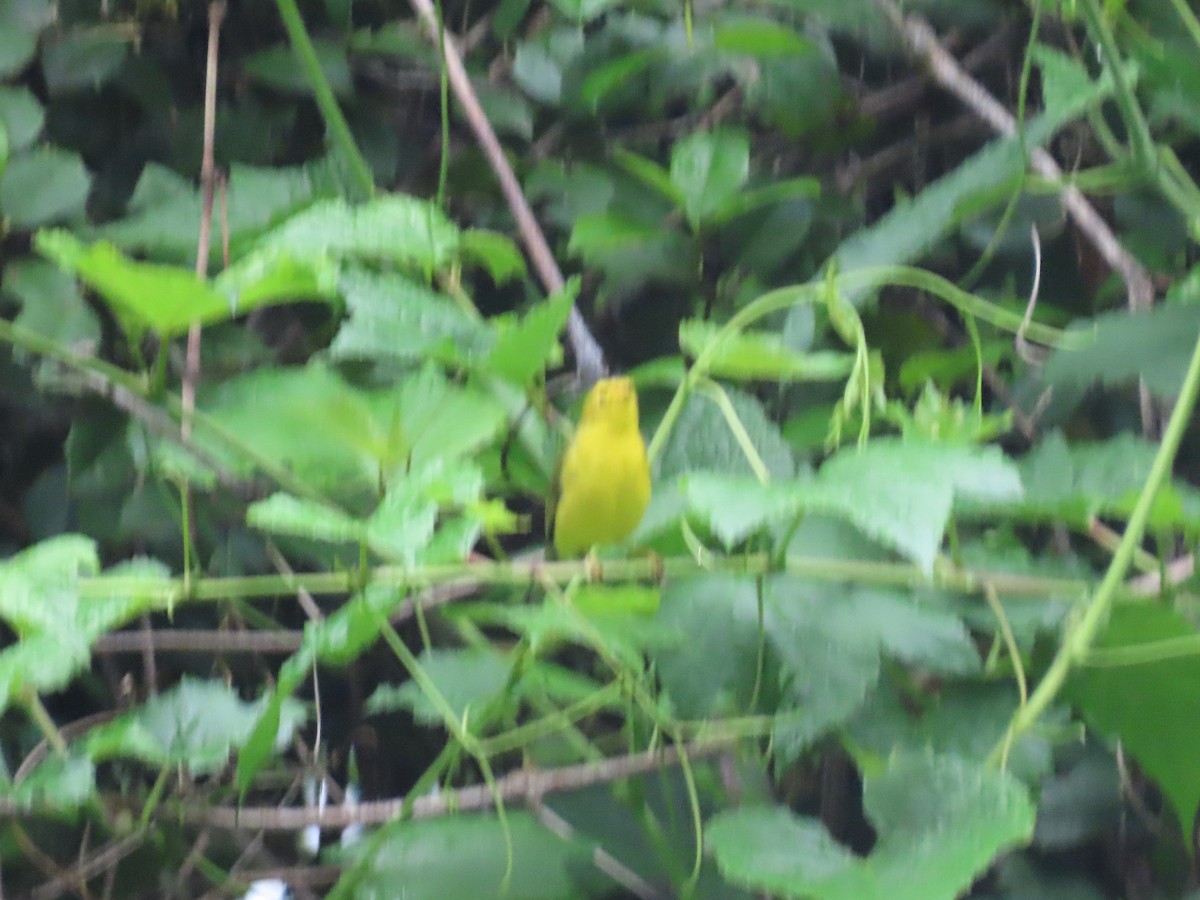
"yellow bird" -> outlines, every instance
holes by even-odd
[[[651,490],[650,469],[644,440],[639,428],[638,399],[632,380],[627,377],[613,377],[598,381],[588,393],[577,429],[562,459],[559,475],[557,504],[551,511],[551,530],[554,546],[560,559],[583,555],[596,546],[619,542],[629,536],[639,523],[649,502]]]

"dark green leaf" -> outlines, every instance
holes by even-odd
[[[698,132],[678,142],[672,152],[670,170],[671,180],[681,196],[683,209],[693,230],[698,231],[723,209],[739,192],[749,175],[749,141],[744,133],[729,129],[723,129],[710,132]]]
[[[90,178],[79,156],[54,148],[40,149],[11,159],[0,177],[0,212],[21,230],[31,230],[39,226],[75,218],[82,214],[90,185]]]

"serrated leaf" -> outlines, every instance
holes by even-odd
[[[833,842],[817,819],[799,817],[782,808],[749,808],[720,813],[706,827],[706,841],[726,877],[755,890],[827,900],[954,900],[1001,851],[1027,840],[1033,829],[1035,811],[1025,789],[1008,774],[948,756],[905,755],[893,760],[886,773],[864,779],[864,807],[880,838],[870,854],[863,860]]]
[[[460,233],[459,254],[465,262],[482,264],[496,285],[502,285],[526,275],[525,260],[517,246],[507,237],[496,232],[477,229],[470,229]]]
[[[863,703],[879,679],[882,645],[877,630],[865,624],[858,604],[840,601],[854,596],[848,591],[830,592],[822,586],[782,576],[767,583],[763,602],[763,632],[779,663],[779,679],[786,698],[787,714],[778,718],[774,732],[777,751],[785,759],[795,759],[816,737],[848,719]]]
[[[539,373],[543,372],[552,353],[557,346],[557,340],[573,307],[579,283],[572,282],[573,290],[565,290],[533,308],[516,323],[492,321],[498,332],[493,348],[483,363],[483,368],[519,386],[528,386]]]
[[[123,250],[151,254],[156,260],[194,265],[202,207],[202,196],[191,181],[164,167],[152,163],[146,166],[129,201],[125,217],[92,229],[89,234],[111,241]],[[244,255],[253,239],[279,218],[311,203],[314,197],[335,194],[327,160],[319,160],[302,166],[287,168],[262,168],[234,164],[230,169],[226,208],[221,223],[228,227],[231,255],[235,260]],[[221,264],[222,242],[215,241],[209,257],[213,265]]]
[[[701,719],[733,709],[744,710],[752,695],[755,682],[757,656],[762,632],[759,621],[757,592],[753,579],[710,575],[668,580],[656,619],[665,627],[686,636],[686,640],[653,647],[650,651],[664,689],[677,715],[689,719]]]
[[[314,540],[338,542],[357,542],[365,539],[366,528],[364,523],[326,505],[281,493],[277,493],[265,499],[254,503],[247,509],[246,520],[249,526],[273,533],[299,536]]]
[[[739,541],[764,524],[808,511],[843,518],[867,535],[931,571],[955,499],[996,502],[1017,500],[1023,493],[1018,471],[997,449],[901,441],[889,438],[875,441],[862,450],[846,449],[829,459],[812,480],[763,483],[742,477],[699,473],[688,477],[685,488],[691,508],[705,517],[712,528],[728,546]]]
[[[73,754],[66,757],[51,755],[38,764],[19,784],[13,785],[6,779],[0,780],[0,798],[18,808],[44,815],[48,812],[74,810],[84,805],[95,793],[95,765],[93,760],[81,755]]]
[[[436,650],[421,652],[418,660],[425,674],[433,683],[454,714],[455,719],[461,722],[470,722],[504,689],[510,673],[510,661],[490,649]],[[367,701],[365,710],[372,715],[404,709],[412,713],[416,721],[429,725],[445,725],[443,714],[415,681],[409,681],[398,687],[384,685],[377,689]]]
[[[1126,753],[1131,754],[1162,789],[1181,823],[1191,823],[1200,804],[1200,773],[1187,750],[1200,735],[1200,657],[1189,655],[1154,659],[1148,662],[1107,667],[1086,665],[1073,672],[1065,692],[1092,725],[1108,737],[1120,740]],[[1109,623],[1094,645],[1098,651],[1110,651],[1174,639],[1196,639],[1196,628],[1179,613],[1160,604],[1119,605],[1113,609]]]
[[[351,205],[342,200],[320,200],[262,236],[257,243],[258,247],[282,250],[298,258],[325,254],[336,260],[375,262],[386,261],[411,271],[430,273],[454,260],[458,253],[459,231],[434,204],[404,194],[387,194],[358,205]]]
[[[673,148],[670,167],[671,180],[681,196],[683,210],[693,230],[698,231],[736,195],[749,176],[749,139],[744,133],[730,129],[719,129],[711,132],[697,132],[679,141]]]
[[[1093,382],[1114,386],[1129,384],[1141,378],[1157,397],[1169,399],[1178,393],[1200,329],[1200,306],[1190,305],[1159,305],[1148,311],[1136,313],[1117,311],[1101,315],[1092,320],[1091,327],[1094,336],[1091,343],[1079,349],[1058,349],[1048,361],[1042,374],[1048,384],[1086,386]]]
[[[341,275],[341,291],[346,302],[348,315],[335,336],[329,351],[334,359],[402,360],[429,359],[468,362],[486,353],[494,345],[494,338],[485,322],[468,314],[448,297],[395,273],[380,274],[353,266]]]
[[[195,774],[206,774],[221,770],[228,762],[232,751],[245,743],[264,708],[264,702],[244,703],[228,685],[218,681],[202,681],[186,677],[175,687],[152,698],[140,707],[88,732],[86,744],[90,756],[97,761],[121,757],[133,757],[155,767],[180,766]],[[277,751],[290,744],[292,732],[306,719],[302,704],[287,699],[282,706],[282,717],[274,743]]]
[[[703,470],[717,472],[751,474],[753,470],[722,412],[710,398],[693,393],[689,397],[660,454],[657,466],[657,478],[672,479],[679,475]],[[748,394],[729,387],[725,393],[758,454],[772,478],[790,478],[796,470],[790,449],[780,433],[777,425],[769,419],[758,400]]]

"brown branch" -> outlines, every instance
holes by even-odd
[[[399,798],[348,805],[326,806],[323,811],[313,807],[223,807],[211,808],[188,805],[181,810],[182,819],[190,823],[233,830],[297,831],[312,823],[332,829],[354,824],[378,825],[400,817],[404,811],[405,799]],[[495,792],[502,801],[535,804],[546,794],[597,785],[648,773],[680,762],[680,749],[673,747],[547,770],[518,770],[496,780]],[[412,801],[409,815],[414,819],[434,818],[452,813],[488,810],[494,807],[497,798],[486,784],[421,796]],[[728,740],[690,745],[686,748],[689,760],[709,756],[731,748]]]
[[[943,48],[930,25],[918,15],[905,16],[893,0],[875,0],[903,39],[911,53],[925,63],[935,80],[969,107],[997,132],[1009,138],[1018,134],[1016,119],[983,86],[969,76],[950,53]],[[1107,223],[1075,185],[1066,184],[1061,187],[1062,203],[1080,231],[1086,235],[1106,263],[1120,276],[1126,287],[1128,308],[1133,312],[1144,311],[1152,307],[1154,295],[1153,282],[1144,268],[1121,244]],[[1051,154],[1041,147],[1030,148],[1030,164],[1036,172],[1052,182],[1062,181],[1063,172]],[[1138,389],[1143,429],[1147,436],[1152,436],[1157,430],[1152,400],[1143,383]]]
[[[462,60],[457,41],[447,29],[441,29],[432,0],[410,0],[410,4],[430,33],[432,39],[441,51],[449,83],[478,142],[499,182],[503,194],[516,221],[518,231],[540,280],[548,293],[556,293],[564,287],[564,279],[542,230],[534,216],[517,178],[490,123],[477,98]],[[567,326],[567,332],[576,360],[577,371],[582,381],[589,383],[601,377],[606,371],[603,352],[588,328],[577,308],[573,307]]]

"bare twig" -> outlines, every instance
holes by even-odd
[[[493,808],[498,797],[505,802],[535,802],[548,793],[579,789],[648,773],[679,762],[681,752],[675,746],[663,749],[547,770],[517,770],[495,781],[495,790],[483,784],[421,796],[412,801],[409,815],[415,819],[434,818],[454,812],[480,811]],[[404,798],[326,807],[322,810],[302,807],[186,807],[180,812],[185,821],[233,830],[295,831],[313,823],[334,829],[356,823],[380,824],[399,817],[404,811]],[[731,747],[729,740],[689,745],[686,751],[690,760],[713,755]]]
[[[214,0],[209,7],[209,27],[206,71],[203,142],[200,178],[203,198],[195,271],[198,279],[207,277],[211,237],[211,230],[215,180],[215,163],[214,159],[216,90],[220,26],[225,14],[226,0]],[[200,367],[201,328],[199,322],[193,322],[189,329],[186,361],[181,394],[184,412],[182,426],[184,437],[190,437],[191,415],[195,405],[195,393]]]
[[[467,120],[499,182],[534,268],[548,293],[559,292],[564,286],[564,279],[547,241],[524,195],[519,182],[476,96],[459,52],[457,40],[446,30],[440,32],[436,11],[431,0],[410,0],[410,4],[429,31],[436,45],[444,34],[443,59],[449,81]],[[577,372],[584,383],[590,383],[603,376],[606,366],[601,348],[592,335],[577,308],[573,308],[567,327],[568,337],[575,355]]]

